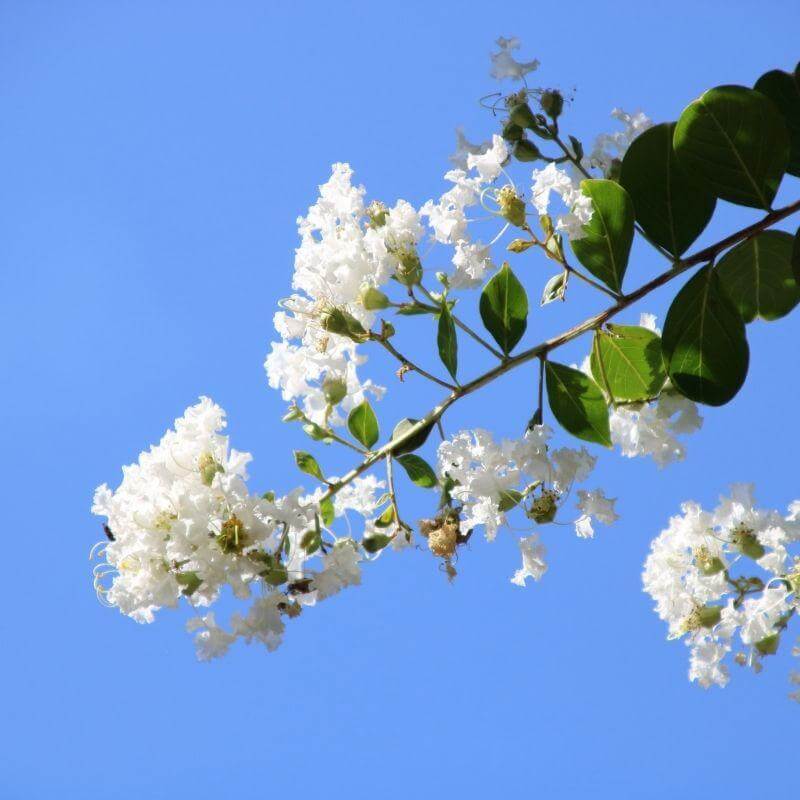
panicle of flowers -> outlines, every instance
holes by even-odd
[[[521,439],[496,442],[488,431],[481,429],[460,432],[440,444],[438,450],[438,470],[462,530],[467,531],[483,526],[486,538],[493,541],[511,509],[520,508],[533,525],[553,522],[574,484],[585,481],[597,461],[586,449],[550,448],[551,430],[547,425],[534,425]],[[599,490],[578,492],[578,517],[573,520],[577,534],[584,538],[593,536],[592,518],[608,525],[617,519],[613,499],[609,499]],[[540,577],[545,568],[543,548],[535,536],[520,541],[524,568],[514,576],[513,582],[524,585],[524,576]]]
[[[585,236],[584,226],[591,220],[593,212],[592,200],[581,192],[580,178],[576,176],[574,168],[564,169],[550,162],[545,168],[533,170],[532,201],[540,217],[547,215],[555,218],[555,230],[564,234],[569,240],[578,240]],[[559,214],[553,215],[550,209],[551,193],[559,196],[566,210]]]
[[[787,515],[755,508],[753,485],[732,485],[730,497],[721,497],[718,506],[709,513],[692,501],[682,504],[682,514],[671,518],[668,527],[653,541],[643,572],[644,589],[655,601],[657,614],[668,624],[669,638],[683,638],[690,649],[689,678],[705,688],[715,685],[725,686],[730,678],[726,656],[734,649],[737,635],[743,649],[735,654],[735,662],[760,670],[762,658],[777,652],[781,634],[798,608],[798,591],[800,587],[800,561],[790,559],[788,548],[800,540],[800,525],[794,512]]]
[[[303,608],[335,594],[343,588],[360,583],[360,551],[352,537],[338,538],[319,518],[321,490],[309,495],[298,488],[283,498],[249,493],[245,468],[251,456],[228,448],[224,411],[205,396],[185,413],[155,446],[142,453],[136,463],[123,468],[123,481],[114,492],[105,483],[96,490],[92,512],[105,518],[109,540],[94,551],[104,559],[95,569],[97,593],[108,603],[140,623],[151,623],[157,610],[176,607],[183,597],[194,607],[209,607],[227,586],[238,600],[253,600],[246,613],[232,615],[230,632],[219,626],[213,612],[191,621],[188,629],[195,631],[199,658],[222,655],[237,639],[261,641],[270,651],[280,643],[285,618],[297,616]],[[350,483],[332,503],[333,517],[342,517],[352,511],[365,517],[373,515],[385,485],[373,476],[364,476]]]

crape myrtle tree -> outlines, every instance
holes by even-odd
[[[716,407],[734,400],[748,373],[747,324],[784,317],[800,302],[800,247],[798,236],[778,228],[800,210],[800,199],[780,209],[772,205],[781,180],[800,177],[800,71],[769,70],[750,86],[722,85],[705,91],[674,120],[654,124],[643,114],[613,110],[618,132],[599,136],[591,149],[563,129],[569,100],[558,90],[530,86],[539,62],[517,60],[518,40],[501,38],[491,58],[491,75],[511,88],[482,99],[495,130],[485,144],[471,144],[460,131],[444,194],[420,206],[369,200],[347,164],[337,163],[299,226],[291,295],[282,301],[274,319],[278,337],[265,361],[269,382],[289,404],[284,422],[296,424],[304,448],[293,451],[294,463],[312,484],[284,495],[251,490],[246,483],[249,455],[229,448],[223,410],[202,396],[159,441],[125,469],[118,489],[97,488],[92,511],[107,519],[94,573],[99,598],[139,622],[153,622],[155,611],[185,601],[201,612],[190,624],[201,660],[223,655],[237,639],[278,647],[288,621],[361,579],[362,566],[382,554],[411,546],[425,547],[452,580],[460,550],[477,533],[492,541],[504,527],[517,538],[522,562],[510,580],[521,586],[546,572],[544,539],[552,522],[573,524],[578,537],[593,537],[595,525],[616,521],[615,501],[588,483],[601,448],[616,448],[625,457],[652,457],[661,467],[684,457],[682,438],[702,425],[698,405]],[[689,501],[653,542],[642,577],[671,638],[682,638],[690,649],[689,678],[704,687],[727,684],[731,661],[760,671],[764,658],[791,644],[789,629],[800,606],[800,500],[790,504],[787,513],[757,509],[750,485],[738,485],[710,512]],[[538,399],[519,439],[497,441],[480,427],[446,436],[441,421],[451,406],[525,364],[538,376]],[[380,426],[373,405],[386,391],[363,375],[370,350],[396,361],[398,379],[430,381],[441,390],[441,400],[422,417]],[[574,281],[586,282],[596,294],[598,312],[544,342],[522,345],[534,297],[543,306],[566,299]],[[753,208],[753,223],[700,250],[691,250],[721,201]],[[663,258],[663,270],[639,287],[624,281],[634,237],[639,236]],[[430,495],[430,517],[413,524],[402,515],[394,480],[399,469]],[[395,345],[396,328],[434,321],[436,333],[427,367]],[[652,314],[641,313],[636,324],[615,321],[651,292],[668,284],[676,290],[660,331]],[[340,477],[325,473],[325,447],[345,447],[353,454],[353,468]],[[226,585],[245,606],[223,626],[210,609]],[[535,258],[553,268],[544,286],[524,286],[519,277],[523,260]],[[494,363],[476,376],[460,356],[465,346],[486,349]],[[579,337],[587,344],[581,365],[563,364],[558,349]],[[464,322],[462,308],[476,301],[483,328]]]

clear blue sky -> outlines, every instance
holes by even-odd
[[[800,709],[786,699],[789,652],[769,660],[761,677],[736,670],[729,689],[705,693],[686,681],[687,650],[669,641],[641,588],[640,571],[649,543],[686,497],[712,503],[730,481],[756,480],[763,503],[782,507],[800,494],[796,469],[799,317],[751,327],[752,365],[749,383],[731,406],[705,413],[705,428],[688,441],[689,460],[660,473],[652,464],[603,455],[597,480],[619,499],[620,522],[591,542],[577,541],[567,529],[547,531],[551,568],[543,581],[523,591],[507,582],[519,558],[510,538],[475,545],[460,561],[460,578],[450,587],[427,555],[407,552],[372,565],[361,588],[346,592],[293,624],[277,654],[241,647],[219,663],[198,664],[180,611],[143,628],[96,603],[86,554],[101,532],[88,507],[95,484],[110,482],[202,392],[227,408],[233,445],[255,454],[254,485],[285,491],[296,484],[289,450],[302,444],[299,431],[279,423],[283,401],[267,387],[262,367],[276,301],[289,289],[296,216],[307,207],[334,160],[350,160],[373,197],[420,202],[439,193],[457,123],[480,139],[492,129],[475,98],[491,90],[487,54],[496,35],[519,35],[529,56],[542,59],[541,82],[578,90],[563,124],[586,140],[611,127],[609,109],[642,107],[657,121],[673,119],[701,90],[720,83],[751,83],[768,67],[792,68],[800,56],[798,4],[787,2],[597,2],[489,4],[462,2],[45,2],[0,0],[0,364],[2,372],[4,531],[0,752],[1,798],[205,798],[272,795],[303,797],[585,796],[597,798],[749,797],[787,791]],[[504,435],[518,435],[531,410],[532,370],[454,409],[446,427],[485,425]],[[423,410],[437,394],[410,378],[402,389],[376,353],[375,370],[394,389],[379,409],[383,425]],[[592,298],[578,291],[567,308],[532,314],[530,341],[584,315]],[[707,239],[758,215],[724,205]],[[629,274],[635,283],[661,266],[643,249]],[[411,518],[427,513],[429,495],[407,491]],[[800,181],[786,181],[778,202],[796,198]],[[645,306],[663,317],[667,293]],[[424,343],[434,334],[414,319]]]

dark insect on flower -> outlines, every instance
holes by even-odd
[[[112,542],[116,541],[116,538],[108,524],[103,524],[103,530],[107,538]]]

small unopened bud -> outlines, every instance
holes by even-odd
[[[532,128],[536,123],[534,115],[527,102],[522,102],[510,108],[510,121],[522,128]]]
[[[400,262],[395,274],[395,276],[400,283],[408,287],[413,286],[419,283],[422,277],[422,268],[420,260],[416,250],[413,246],[406,246],[392,250]]]
[[[773,655],[777,652],[780,642],[780,635],[776,633],[763,638],[754,644],[757,650],[762,656]]]
[[[699,570],[706,576],[711,576],[717,574],[725,569],[725,565],[719,557],[712,556],[704,545],[694,551],[695,560]]]
[[[614,181],[619,181],[621,173],[622,164],[621,160],[616,158],[612,160],[610,165],[605,174],[606,179]]]
[[[514,149],[514,155],[517,160],[521,162],[531,162],[541,158],[541,153],[537,146],[527,139],[522,139],[516,142]]]
[[[224,469],[220,463],[216,461],[211,453],[206,452],[201,454],[198,460],[198,467],[202,483],[209,488],[213,482],[214,476],[218,473],[223,473]]]
[[[360,296],[360,301],[363,307],[367,310],[382,310],[387,308],[390,304],[389,298],[381,291],[374,287],[369,286],[362,289]]]
[[[550,523],[554,518],[558,508],[557,500],[559,496],[555,490],[544,489],[539,497],[535,498],[532,503],[530,509],[526,512],[528,517],[540,524]]]
[[[365,209],[369,220],[369,227],[374,228],[382,227],[386,224],[386,220],[389,210],[381,201],[374,201]]]
[[[546,90],[541,94],[540,104],[543,111],[552,119],[558,118],[562,112],[564,103],[564,99],[562,94],[556,90]]]
[[[525,211],[526,207],[524,201],[519,197],[511,186],[507,185],[498,192],[497,198],[500,208],[500,214],[509,222],[517,227],[523,227],[526,223]]]
[[[320,323],[322,328],[328,332],[346,336],[356,342],[365,342],[369,337],[367,332],[358,320],[342,308],[335,307],[331,307],[324,310],[320,317]]]
[[[536,242],[532,240],[526,240],[517,238],[513,240],[508,244],[507,249],[510,252],[517,253],[521,253],[534,246]]]
[[[444,272],[440,271],[436,273],[436,278],[439,283],[446,289],[450,287],[450,281],[448,275]]]
[[[520,140],[524,135],[524,128],[510,120],[508,120],[504,125],[502,131],[502,137],[507,141],[515,142]]]
[[[343,377],[333,376],[327,376],[323,382],[322,387],[323,393],[326,400],[329,405],[334,406],[343,400],[347,393],[347,385],[346,381]]]

